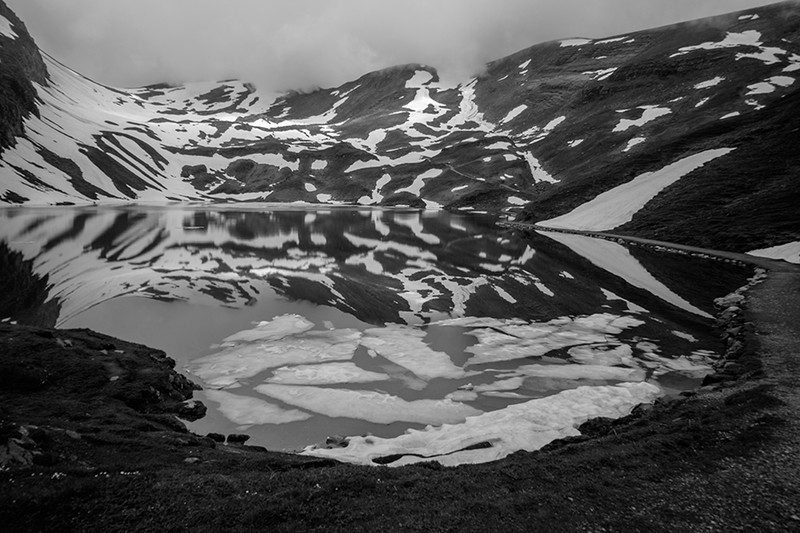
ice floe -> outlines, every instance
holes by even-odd
[[[557,378],[572,380],[600,380],[636,382],[645,380],[646,374],[643,369],[612,366],[587,364],[553,364],[549,365],[534,364],[515,367],[514,372],[528,376],[536,377]]]
[[[400,421],[423,424],[441,424],[462,422],[468,416],[478,415],[482,412],[467,405],[447,399],[441,400],[422,399],[418,400],[405,400],[397,396],[369,390],[356,390],[303,386],[296,386],[273,384],[267,384],[254,387],[258,392],[288,404],[331,417],[355,418],[381,424],[388,424]]]
[[[257,398],[240,395],[220,390],[206,390],[203,394],[209,399],[219,404],[219,411],[228,419],[235,424],[244,425],[269,424],[281,424],[306,420],[313,416],[309,413],[295,409],[285,409]]]
[[[581,364],[592,365],[606,365],[608,366],[621,365],[632,367],[638,366],[633,358],[633,350],[628,344],[589,344],[573,347],[568,350],[569,357],[574,361]]]
[[[592,417],[624,417],[636,404],[652,402],[660,393],[660,389],[652,384],[641,383],[625,383],[615,386],[584,386],[560,392],[550,396],[512,405],[502,409],[467,418],[466,422],[410,431],[396,438],[360,437],[349,438],[347,447],[328,450],[309,447],[304,450],[304,454],[331,458],[359,464],[381,464],[380,458],[390,456],[403,456],[388,465],[397,466],[430,460],[449,466],[468,463],[481,463],[500,459],[516,451],[533,451],[558,438],[580,435],[577,426]]]
[[[526,324],[512,323],[474,329],[469,333],[479,339],[477,344],[467,347],[465,351],[474,354],[466,363],[470,366],[517,359],[542,356],[554,350],[584,344],[614,342],[614,336],[626,329],[641,325],[644,321],[628,316],[619,316],[607,313],[575,317],[561,317],[545,322],[537,322]]]
[[[455,365],[448,354],[431,349],[423,340],[427,333],[415,327],[392,324],[388,324],[384,327],[367,329],[361,341],[363,345],[377,354],[410,371],[420,378],[427,380],[438,378],[447,378],[454,379],[463,377],[467,374],[463,369]]]
[[[311,331],[301,328],[282,327],[282,324],[291,320],[284,316],[276,319],[278,325],[263,323],[253,330],[247,330],[226,338],[221,351],[195,360],[189,367],[189,371],[203,380],[211,388],[222,388],[236,385],[240,380],[253,377],[268,369],[294,364],[314,363],[347,360],[351,360],[362,336],[360,331],[352,329],[342,329],[322,331],[318,330]],[[301,319],[296,321],[306,327],[308,321]]]
[[[391,378],[386,374],[364,370],[351,362],[331,362],[333,363],[289,366],[274,369],[272,376],[265,381],[269,383],[293,385],[322,385],[356,383],[367,383],[383,381]]]

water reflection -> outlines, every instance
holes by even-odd
[[[523,234],[496,228],[494,217],[433,212],[350,209],[302,209],[138,208],[0,210],[0,238],[32,260],[37,273],[50,275],[50,299],[61,304],[60,325],[83,326],[164,348],[205,383],[212,412],[197,428],[227,432],[247,427],[260,443],[276,448],[293,448],[335,433],[373,433],[390,437],[429,423],[450,423],[561,394],[581,386],[593,388],[586,398],[631,402],[651,395],[697,386],[718,346],[709,317],[711,299],[741,285],[744,273],[735,267],[661,254],[582,237]],[[466,446],[478,435],[455,439]],[[268,429],[281,423],[281,433]]]

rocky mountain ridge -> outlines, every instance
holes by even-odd
[[[3,73],[36,89],[35,107],[8,107],[9,97],[2,98],[7,144],[16,135],[16,145],[2,153],[0,164],[0,202],[25,205],[185,201],[259,201],[480,210],[516,214],[524,221],[542,221],[565,215],[605,193],[625,201],[633,193],[643,207],[615,220],[614,230],[711,247],[742,251],[800,240],[800,221],[796,215],[800,189],[795,178],[800,166],[796,149],[800,60],[800,6],[790,1],[741,12],[603,39],[571,39],[539,44],[488,64],[484,73],[456,87],[442,85],[434,68],[409,64],[371,73],[339,87],[306,93],[264,94],[251,84],[237,81],[120,90],[93,83],[44,54],[42,67],[9,71],[3,60]],[[30,57],[30,36],[2,3],[0,13],[8,23],[0,27],[0,55]],[[665,185],[632,192],[616,189],[651,174],[671,174]],[[607,205],[599,205],[593,214],[602,218]],[[35,59],[18,62],[36,66]],[[687,164],[693,156],[703,162]]]

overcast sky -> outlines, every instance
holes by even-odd
[[[773,3],[765,0],[4,0],[26,23],[40,47],[71,67],[101,83],[118,86],[137,86],[164,81],[173,82],[240,78],[270,89],[287,89],[336,86],[373,70],[404,63],[424,63],[437,67],[445,77],[465,76],[479,71],[483,64],[539,42],[566,37],[603,37]]]

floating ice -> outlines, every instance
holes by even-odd
[[[538,357],[557,349],[584,344],[614,342],[612,336],[625,329],[641,325],[643,321],[627,316],[619,316],[605,313],[578,317],[561,317],[542,323],[520,324],[516,323],[475,329],[470,333],[477,337],[479,342],[465,350],[475,355],[468,360],[468,366],[531,357]]]
[[[219,411],[227,418],[235,424],[244,425],[269,424],[280,424],[306,420],[311,418],[311,414],[294,409],[284,409],[257,398],[248,397],[219,390],[206,390],[204,393],[207,398],[219,404]]]
[[[482,412],[467,405],[449,400],[435,400],[427,399],[408,401],[393,395],[374,391],[266,384],[255,387],[258,392],[289,404],[332,417],[340,417],[360,419],[380,424],[388,424],[400,421],[424,424],[440,424],[462,422],[466,417],[477,415]]]
[[[563,365],[559,364],[547,365],[534,364],[517,367],[514,371],[518,373],[533,377],[559,378],[573,380],[580,380],[587,379],[637,382],[645,379],[646,375],[644,370],[612,366],[584,364],[569,364]]]
[[[273,318],[272,320],[259,322],[255,327],[231,335],[223,339],[223,345],[240,342],[249,342],[275,340],[288,336],[304,332],[314,328],[314,324],[303,317],[293,314],[286,314]]]
[[[359,331],[351,329],[344,329],[324,331],[306,331],[298,326],[293,330],[268,323],[262,323],[254,330],[248,330],[227,338],[222,351],[194,360],[189,367],[189,371],[203,380],[210,387],[226,387],[236,384],[242,379],[252,377],[267,369],[293,364],[315,363],[351,359],[358,345],[361,335]],[[303,319],[288,314],[275,320],[280,323],[295,319],[299,323],[308,323]],[[239,339],[248,341],[232,345]],[[270,327],[273,331],[266,332]]]
[[[335,362],[324,364],[301,365],[282,367],[274,370],[272,377],[265,381],[271,383],[297,385],[319,385],[375,382],[388,380],[390,376],[386,374],[368,371],[361,368],[351,362]]]
[[[392,324],[388,324],[382,328],[374,328],[366,330],[361,343],[366,347],[392,362],[409,370],[419,377],[426,380],[437,378],[444,378],[457,379],[465,376],[464,370],[454,364],[447,353],[432,350],[423,340],[427,333],[414,327]]]
[[[576,427],[588,419],[596,417],[619,417],[628,414],[635,405],[652,401],[660,394],[660,388],[648,383],[624,383],[617,386],[580,387],[542,398],[531,400],[477,416],[469,417],[461,424],[414,430],[395,438],[351,437],[347,447],[328,450],[307,447],[302,454],[327,457],[358,464],[374,464],[373,459],[397,455],[405,456],[389,465],[398,466],[432,459],[447,466],[469,463],[481,463],[500,459],[518,450],[533,451],[556,439],[580,434]],[[467,448],[486,443],[491,446],[467,450]]]
[[[633,358],[633,352],[631,347],[625,344],[594,344],[588,345],[576,346],[568,350],[568,354],[572,360],[581,364],[594,365],[605,365],[609,366],[618,365],[623,365],[631,367],[637,367],[636,361]]]

